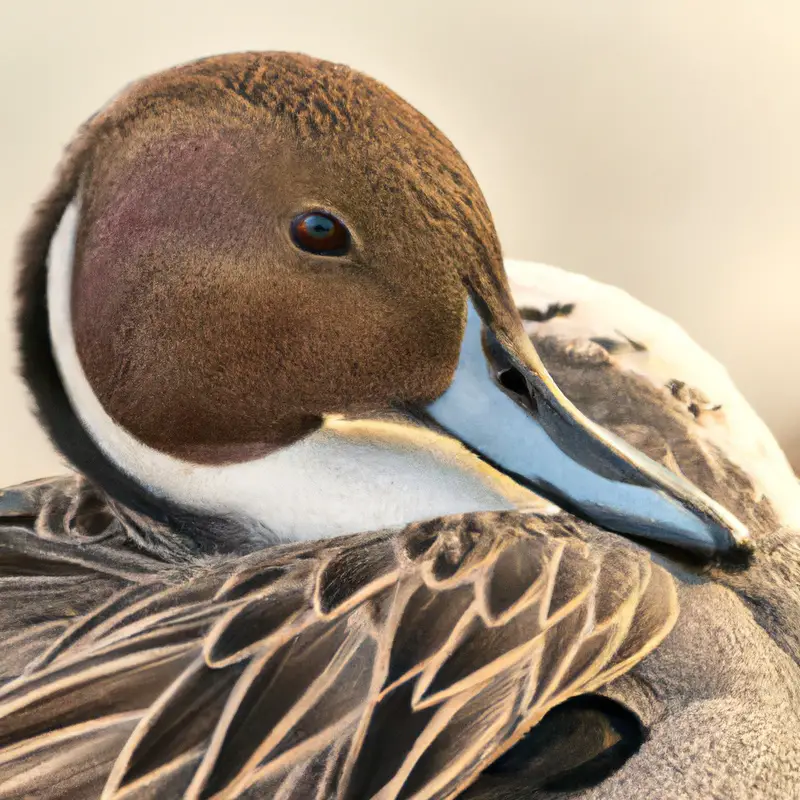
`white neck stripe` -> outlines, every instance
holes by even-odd
[[[73,258],[79,215],[77,200],[67,208],[51,244],[47,284],[50,330],[55,359],[70,402],[88,434],[106,457],[150,492],[199,514],[230,516],[280,539],[312,539],[392,526],[452,513],[512,508],[506,481],[454,442],[429,432],[385,423],[348,423],[331,419],[321,429],[290,446],[255,461],[225,466],[194,465],[148,447],[112,420],[94,393],[80,363],[72,328],[71,301]]]

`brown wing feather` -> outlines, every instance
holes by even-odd
[[[158,562],[125,545],[125,532],[122,521],[113,514],[100,493],[79,477],[72,476],[32,482],[0,491],[0,639],[5,646],[0,663],[0,681],[7,681],[38,665],[52,647],[68,647],[77,632],[107,614],[116,597],[127,603],[131,592],[145,596],[149,590],[146,584],[159,566]]]
[[[282,546],[241,558],[200,561],[190,570],[167,570],[129,551],[109,553],[103,540],[78,546],[36,536],[33,526],[16,523],[0,529],[5,554],[17,549],[38,564],[42,577],[65,575],[93,587],[76,615],[44,614],[53,626],[29,669],[0,688],[0,796],[19,796],[21,785],[37,796],[96,796],[102,785],[108,798],[187,797],[364,798],[450,798],[563,698],[594,688],[629,668],[660,642],[673,625],[677,609],[673,581],[641,550],[561,515],[553,517],[488,512],[412,525],[400,532],[359,535],[308,546]],[[0,581],[0,607],[16,590]],[[28,598],[35,606],[39,589],[34,585]]]

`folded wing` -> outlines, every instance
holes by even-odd
[[[93,593],[94,610],[61,620],[30,668],[0,689],[0,797],[201,797],[266,796],[278,798],[451,798],[559,702],[608,682],[644,657],[671,629],[678,610],[672,580],[645,552],[564,516],[539,516],[508,512],[468,515],[409,526],[401,532],[360,535],[309,546],[285,546],[237,559],[210,559],[185,568],[159,569],[105,577],[105,601]]]

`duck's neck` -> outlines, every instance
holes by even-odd
[[[291,445],[248,462],[219,466],[193,464],[155,450],[136,439],[109,416],[93,392],[79,360],[73,333],[70,304],[73,254],[78,211],[75,205],[68,207],[51,245],[47,283],[50,335],[53,353],[67,396],[85,431],[110,462],[144,488],[149,495],[196,514],[233,518],[269,540],[313,539],[393,526],[453,513],[513,508],[524,492],[474,457],[455,442],[426,429],[382,422],[354,422],[328,418],[322,428]]]

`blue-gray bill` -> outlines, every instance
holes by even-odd
[[[448,391],[426,409],[435,422],[497,468],[579,516],[611,530],[709,554],[729,551],[747,544],[748,530],[738,519],[692,484],[641,453],[618,437],[587,419],[559,390],[541,362],[532,345],[506,342],[484,327],[477,312],[470,301],[466,328],[456,375]],[[499,375],[504,365],[516,376],[516,385],[507,386]]]

